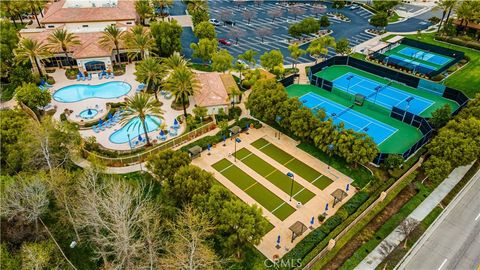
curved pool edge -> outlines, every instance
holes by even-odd
[[[62,87],[57,90],[51,95],[52,99],[53,100],[60,103],[74,103],[79,102],[90,99],[104,99],[102,100],[111,99],[115,99],[119,98],[123,96],[127,96],[132,90],[133,88],[131,84],[127,82],[123,81],[108,81],[110,82],[106,82],[98,84],[86,84],[84,83],[67,85]],[[121,95],[109,97],[98,97],[100,96],[93,97],[89,97],[73,101],[69,101],[61,100],[57,99],[55,96],[58,92],[67,90],[66,89],[66,88],[78,86],[85,87],[96,87],[104,85],[110,84],[113,83],[119,83],[128,85],[129,89],[128,91]]]

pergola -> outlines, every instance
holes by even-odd
[[[238,126],[233,126],[233,127],[229,129],[230,133],[230,137],[233,137],[231,138],[238,136],[240,134],[241,130],[242,129]]]
[[[191,158],[193,159],[201,156],[202,148],[200,146],[196,145],[197,146],[194,146],[189,149],[188,148],[188,152]]]
[[[334,199],[333,206],[331,207],[335,207],[336,203],[341,202],[344,198],[348,196],[348,194],[343,190],[339,188],[333,192],[331,193],[331,197],[332,195]]]
[[[291,241],[293,244],[294,239],[301,235],[307,230],[307,226],[305,225],[301,222],[300,221],[296,221],[294,224],[289,227],[290,231],[292,231],[292,237]]]

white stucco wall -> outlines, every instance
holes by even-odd
[[[98,58],[93,58],[77,59],[78,66],[82,69],[85,70],[85,63],[87,63],[93,61],[100,61],[105,63],[106,69],[106,70],[111,69],[112,69],[112,62],[110,57],[100,57]]]
[[[81,31],[84,32],[90,32],[103,31],[107,26],[112,24],[116,24],[116,21],[106,21],[102,22],[92,22],[70,23],[49,23],[44,26],[48,29],[56,28],[64,26],[67,30],[75,32]],[[136,21],[132,20],[126,20],[124,21],[117,21],[120,23],[125,24],[129,26],[134,26]]]
[[[227,105],[223,105],[219,106],[214,106],[206,107],[207,109],[207,114],[210,115],[218,114],[219,111],[222,107],[224,111],[226,113],[228,113],[228,110],[229,106]]]

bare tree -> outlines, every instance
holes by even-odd
[[[299,6],[294,6],[290,8],[289,13],[293,14],[294,15],[294,19],[295,21],[297,20],[297,16],[305,14],[305,10]]]
[[[244,17],[246,21],[247,19],[247,24],[250,24],[252,17],[253,19],[256,15],[256,12],[253,10],[245,10],[243,13],[243,17]]]
[[[312,8],[312,12],[318,19],[318,15],[321,13],[325,12],[326,8],[324,6],[320,5],[313,5]]]
[[[260,5],[263,4],[264,1],[262,0],[254,0],[254,5],[257,5],[258,7],[262,6]]]
[[[166,247],[166,255],[161,258],[161,269],[183,269],[188,270],[205,269],[220,269],[222,261],[218,259],[213,250],[207,245],[206,238],[213,233],[214,227],[211,223],[211,218],[206,214],[197,212],[193,207],[187,205],[176,219],[176,222],[169,222],[168,227],[172,237]]]
[[[232,28],[229,33],[229,36],[235,39],[235,44],[238,44],[240,38],[244,36],[245,36],[245,31],[239,28]]]
[[[395,249],[395,245],[391,242],[387,240],[385,240],[380,244],[379,248],[379,252],[381,256],[382,254],[382,259],[385,260],[390,253]],[[385,262],[385,267],[387,266],[388,262]]]
[[[417,220],[410,218],[406,218],[398,227],[398,231],[405,237],[404,248],[408,247],[407,246],[407,244],[408,238],[413,231],[415,229],[419,222]]]
[[[267,36],[272,35],[272,31],[271,28],[263,27],[261,28],[256,29],[256,31],[257,35],[261,37],[261,41],[263,44],[264,40],[264,37]]]
[[[276,18],[281,16],[283,13],[283,11],[282,10],[278,8],[273,8],[275,9],[268,10],[267,13],[271,18],[272,16],[272,22],[274,22]]]
[[[232,17],[232,12],[228,10],[222,10],[220,13],[220,19],[223,23],[225,27],[226,24],[224,23]]]
[[[237,9],[240,9],[241,6],[245,6],[247,4],[247,0],[239,0],[235,1],[235,2],[237,6]]]
[[[78,189],[79,198],[82,203],[76,206],[76,216],[78,224],[89,233],[90,239],[93,244],[96,255],[103,260],[105,265],[115,269],[138,269],[144,267],[154,266],[157,261],[155,252],[158,248],[159,241],[155,240],[153,236],[158,234],[154,220],[159,219],[158,212],[149,200],[150,187],[134,187],[123,182],[99,179],[99,172],[91,169],[87,169]],[[147,242],[147,248],[144,247]]]

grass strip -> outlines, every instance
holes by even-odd
[[[287,194],[290,194],[292,185],[292,180],[288,176],[281,172],[271,165],[262,159],[245,148],[241,148],[237,153],[237,157],[241,156],[240,160],[246,165],[269,181]],[[311,199],[316,195],[307,189],[297,182],[293,180],[293,189],[292,193],[295,200],[299,201],[303,204],[307,203]]]
[[[299,160],[294,157],[281,149],[265,140],[263,137],[251,144],[255,147],[264,153],[268,156],[275,160],[289,169],[294,173],[300,176],[322,190],[332,183],[333,181],[327,177],[323,175],[316,170]]]
[[[232,163],[226,159],[223,159],[211,166],[219,172],[261,205],[281,220],[283,221],[296,210],[276,195]]]

